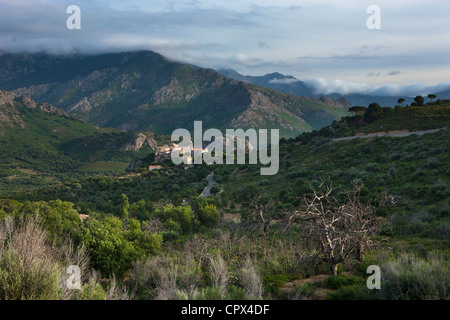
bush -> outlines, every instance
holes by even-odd
[[[330,276],[325,279],[324,284],[325,287],[331,289],[336,290],[342,287],[354,285],[362,286],[361,285],[365,284],[365,279],[358,277],[354,276],[338,275],[336,276]]]
[[[298,285],[294,285],[294,290],[288,295],[287,299],[294,300],[307,300],[312,299],[312,297],[316,289],[313,285],[306,283]]]
[[[205,202],[200,202],[198,208],[198,218],[202,225],[204,225],[210,227],[216,226],[218,222],[220,217],[220,214],[217,208],[214,204],[212,204]]]
[[[89,218],[83,223],[81,230],[81,237],[82,241],[90,251],[93,266],[103,273],[108,275],[115,274],[121,278],[131,266],[133,262],[139,259],[144,258],[150,255],[159,253],[162,243],[162,235],[156,233],[150,234],[141,230],[140,221],[133,219],[128,219],[125,225],[118,217],[105,217],[100,220]]]
[[[73,294],[73,290],[69,290],[66,286],[60,286],[60,280],[63,284],[67,279],[65,272],[68,265],[78,265],[83,275],[87,265],[87,257],[84,251],[75,252],[71,246],[57,247],[49,244],[47,234],[44,230],[42,222],[35,216],[29,217],[20,224],[14,224],[10,215],[0,226],[0,300],[40,300],[69,299]]]
[[[354,285],[340,287],[340,288],[333,292],[327,292],[325,298],[327,300],[362,300],[375,299],[376,297],[365,285],[357,284],[352,284]]]
[[[433,253],[426,260],[420,259],[410,254],[403,255],[396,260],[387,263],[381,267],[382,271],[382,275],[381,296],[386,299],[395,300],[408,300],[437,299],[446,300],[450,298],[450,293],[449,262],[444,260],[440,255]]]

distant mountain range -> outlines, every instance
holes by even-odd
[[[102,127],[112,127],[130,131],[149,131],[169,134],[176,128],[192,129],[194,120],[202,120],[205,128],[279,128],[282,136],[293,137],[302,132],[318,129],[348,114],[349,103],[343,99],[335,100],[330,98],[300,97],[245,82],[221,75],[213,70],[171,61],[156,53],[149,51],[92,55],[51,55],[42,53],[36,54],[9,54],[5,53],[0,55],[0,89],[12,91],[19,95],[25,95],[40,103],[49,103],[61,109],[66,113]]]
[[[321,98],[321,99],[331,99],[349,103],[350,104],[356,106],[368,106],[371,102],[376,102],[383,106],[390,106],[392,107],[398,104],[398,98],[404,98],[405,100],[404,105],[412,103],[414,97],[400,96],[376,96],[360,94],[350,94],[344,95],[337,93],[328,94],[324,98],[323,95],[315,93],[314,89],[306,84],[306,83],[290,75],[284,75],[276,72],[264,75],[265,76],[245,76],[231,69],[219,69],[218,72],[224,75],[240,81],[242,81],[277,90],[286,93],[298,96]],[[440,92],[436,93],[438,99],[450,99],[450,90]]]

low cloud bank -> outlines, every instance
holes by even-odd
[[[441,84],[431,86],[425,83],[421,83],[406,85],[389,84],[381,86],[375,86],[364,83],[359,83],[340,80],[329,80],[321,78],[316,78],[303,81],[306,85],[313,89],[315,94],[325,94],[338,93],[343,95],[356,94],[361,94],[375,96],[407,96],[426,95],[432,93],[436,93],[450,89],[450,82],[440,83]]]

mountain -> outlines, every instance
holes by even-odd
[[[233,79],[240,81],[243,81],[272,89],[286,93],[298,96],[315,97],[312,93],[311,89],[303,82],[290,75],[284,75],[277,72],[269,74],[262,76],[253,76],[247,75],[245,76],[231,69],[219,69],[218,72]]]
[[[401,98],[405,99],[404,105],[410,104],[414,101],[414,97],[402,96],[377,96],[353,93],[343,95],[339,93],[331,93],[326,96],[315,93],[312,87],[309,86],[304,82],[290,75],[284,75],[277,72],[260,76],[245,76],[231,69],[219,69],[218,72],[224,75],[239,81],[243,81],[272,89],[297,96],[320,98],[320,103],[322,103],[333,106],[337,106],[342,105],[343,107],[360,106],[367,106],[371,103],[376,102],[383,106],[389,106],[393,107],[398,104],[398,99]],[[450,99],[450,90],[439,92],[436,93],[438,99]]]
[[[218,72],[233,79],[261,86],[292,95],[313,98],[309,101],[313,101],[335,107],[347,109],[353,105],[343,97],[336,99],[326,96],[322,96],[314,94],[312,89],[303,82],[290,75],[284,75],[277,72],[260,76],[245,76],[231,69],[220,69]]]
[[[176,128],[192,129],[194,120],[203,120],[203,128],[212,127],[221,129],[228,128],[279,128],[281,136],[290,137],[295,136],[302,132],[320,128],[348,114],[347,108],[339,104],[330,106],[319,100],[305,97],[297,97],[226,77],[210,69],[205,69],[169,60],[158,54],[150,51],[133,52],[93,55],[83,55],[59,56],[44,54],[0,54],[0,89],[10,90],[20,95],[24,94],[37,101],[50,103],[70,114],[102,127],[112,127],[130,131],[142,130],[169,134]]]
[[[47,103],[37,103],[27,97],[0,90],[0,174],[1,178],[0,191],[9,192],[20,189],[58,183],[65,180],[100,173],[121,173],[133,158],[147,155],[158,143],[152,133],[132,132],[122,132],[116,129],[100,128],[81,120],[75,118],[63,111]]]

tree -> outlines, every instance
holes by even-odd
[[[257,223],[259,227],[258,227],[264,242],[269,229],[269,227],[273,219],[275,214],[274,205],[268,195],[259,193],[260,194],[255,195],[248,200],[248,204],[251,208],[246,217],[246,220],[251,223]]]
[[[437,97],[435,94],[434,94],[428,94],[427,96],[430,100],[430,102],[433,102],[431,101]]]
[[[375,120],[379,118],[380,118],[383,113],[383,109],[378,103],[374,102],[375,103],[371,103],[368,107],[367,110],[364,115],[364,121],[367,123],[373,122]]]
[[[404,98],[400,98],[396,101],[403,107],[403,102],[404,104],[405,100]]]
[[[414,106],[423,106],[424,102],[424,98],[423,97],[419,95],[420,96],[416,96],[414,99],[415,102],[411,104]]]
[[[125,228],[123,222],[117,217],[105,217],[100,220],[92,218],[88,218],[83,223],[80,231],[82,242],[89,250],[93,267],[107,275],[112,274],[122,277],[129,268],[131,268],[133,262],[146,257],[150,255],[159,253],[162,243],[162,236],[155,233],[151,235],[141,230],[139,221],[133,219],[129,219]]]
[[[352,194],[344,200],[338,200],[338,198],[332,195],[333,190],[331,186],[327,186],[323,183],[317,188],[312,190],[312,194],[305,196],[298,209],[291,212],[286,215],[286,229],[297,223],[307,223],[307,238],[310,240],[317,251],[317,257],[319,257],[328,264],[331,275],[337,275],[337,268],[338,264],[343,262],[354,253],[357,253],[357,258],[361,261],[364,257],[364,249],[371,244],[370,235],[378,228],[380,219],[376,218],[374,210],[369,204],[363,205],[359,200],[359,196],[361,187],[355,187]]]
[[[266,237],[270,229],[271,224],[276,217],[277,211],[274,203],[272,199],[266,194],[257,193],[250,196],[247,202],[250,209],[242,217],[245,226],[247,226],[251,228],[255,226],[260,233],[262,238],[264,250],[263,255],[266,256]]]
[[[206,226],[210,227],[214,227],[218,223],[220,216],[220,214],[217,208],[214,204],[209,203],[205,201],[203,203],[203,201],[198,204],[198,209],[197,213],[200,223]]]
[[[121,202],[119,210],[119,214],[122,219],[128,219],[129,217],[129,206],[130,208],[128,197],[124,194],[122,194],[121,197]]]
[[[194,218],[194,214],[190,206],[181,206],[165,205],[160,209],[155,212],[155,216],[160,219],[164,226],[170,230],[177,231],[181,231],[185,234],[192,232],[193,222]]]
[[[353,106],[348,109],[348,110],[353,113],[356,114],[364,114],[367,110],[367,108],[362,106]]]
[[[364,203],[360,201],[360,195],[363,185],[355,185],[352,191],[347,196],[345,203],[342,208],[343,212],[352,217],[348,222],[350,222],[351,235],[356,245],[356,258],[359,262],[363,262],[366,248],[374,244],[370,237],[374,233],[378,232],[384,219],[381,217],[377,217],[376,212],[377,207],[376,207],[370,203]],[[383,193],[377,201],[380,206],[386,202],[387,198],[386,194]]]

